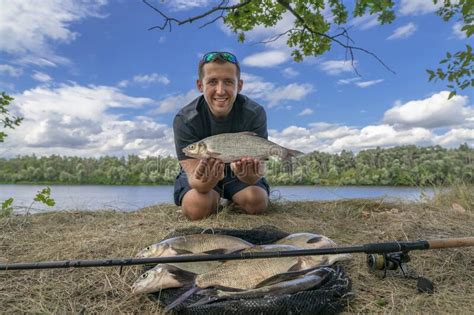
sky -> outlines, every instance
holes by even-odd
[[[236,36],[220,21],[199,28],[215,17],[163,31],[149,28],[163,24],[163,19],[142,1],[126,0],[44,0],[28,1],[0,0],[0,90],[16,98],[9,108],[13,114],[24,117],[22,124],[14,130],[7,130],[8,136],[0,148],[0,157],[23,155],[49,156],[53,154],[88,157],[137,155],[142,156],[175,156],[172,122],[177,111],[200,95],[196,88],[197,65],[203,54],[209,51],[230,51],[240,60],[244,84],[242,92],[264,106],[267,116],[269,139],[281,145],[308,153],[316,150],[333,153],[349,150],[356,152],[370,148],[406,145],[456,147],[464,143],[474,147],[474,95],[472,87],[458,91],[458,95],[449,100],[446,82],[428,82],[427,69],[435,69],[448,50],[454,52],[464,48],[468,40],[455,19],[446,23],[435,14],[436,6],[429,0],[395,0],[396,21],[392,24],[380,25],[374,16],[350,18],[346,26],[355,45],[373,52],[396,73],[390,72],[374,58],[361,52],[355,52],[354,63],[360,76],[355,73],[343,47],[333,44],[331,51],[319,57],[309,57],[298,63],[291,59],[291,51],[283,39],[267,43],[262,42],[290,28],[293,18],[288,14],[273,28],[260,27],[247,33],[245,43],[239,43]],[[220,1],[195,0],[150,1],[171,16],[184,19],[198,14]]]

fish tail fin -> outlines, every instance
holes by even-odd
[[[286,153],[282,160],[284,167],[284,171],[291,175],[293,175],[293,163],[292,158],[297,158],[303,155],[304,155],[304,153],[298,150],[286,149]]]
[[[288,149],[288,151],[287,156],[290,157],[296,157],[296,158],[304,155],[305,153],[302,152],[297,150]]]

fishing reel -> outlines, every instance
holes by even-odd
[[[434,286],[431,280],[427,278],[421,276],[416,273],[416,275],[409,275],[407,263],[411,260],[407,252],[392,252],[394,253],[374,254],[367,254],[367,264],[370,270],[374,272],[383,271],[383,275],[382,278],[385,278],[387,274],[387,270],[396,270],[400,269],[404,277],[406,278],[417,279],[417,288],[419,292],[432,293],[434,292]]]
[[[385,278],[388,270],[395,270],[400,269],[405,277],[407,277],[407,268],[406,263],[410,262],[410,258],[407,252],[396,252],[392,253],[376,254],[371,254],[367,255],[367,262],[368,266],[371,271],[384,271],[383,278]]]

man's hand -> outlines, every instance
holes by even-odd
[[[224,178],[224,163],[220,160],[215,159],[211,158],[206,160],[200,160],[200,161],[194,172],[194,178],[202,182],[202,183],[215,182],[215,184],[220,180]]]
[[[249,157],[245,157],[238,161],[231,163],[231,168],[232,170],[239,180],[247,184],[252,185],[256,184],[260,178],[264,175],[264,163],[257,159],[247,158]]]
[[[218,181],[224,177],[224,164],[222,161],[211,158],[211,159],[204,160],[188,159],[180,161],[180,165],[182,166],[185,171],[187,175],[189,184],[191,188],[195,189],[201,193],[206,193],[210,191],[214,188]]]

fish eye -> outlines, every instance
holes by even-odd
[[[147,251],[151,249],[150,246],[146,247],[145,250],[147,250]]]
[[[145,273],[141,275],[141,278],[145,279],[146,277],[147,279],[148,273]]]
[[[195,146],[193,143],[191,146],[190,144],[190,148],[192,151],[195,147]]]

